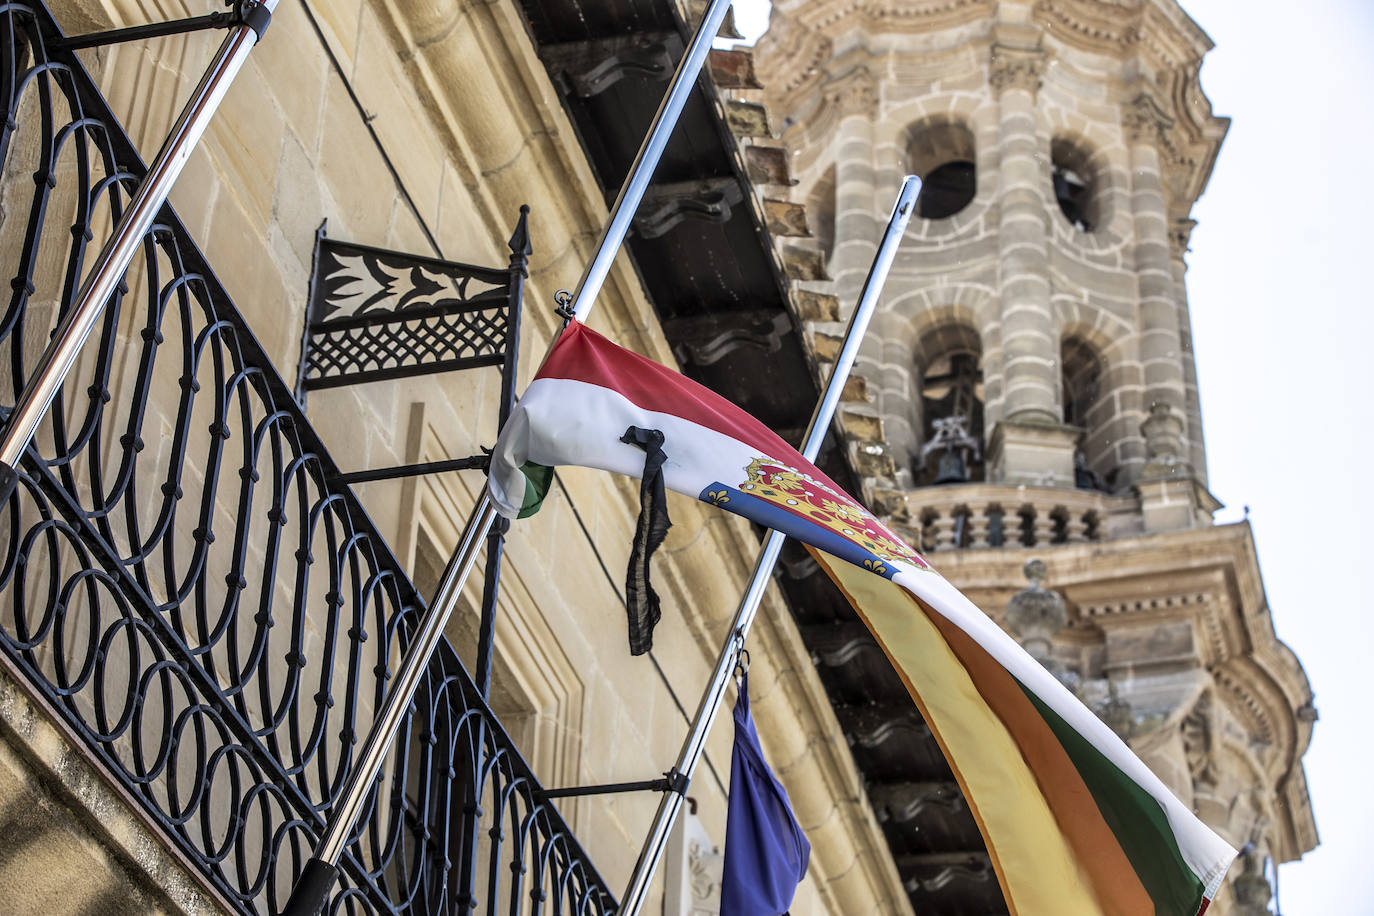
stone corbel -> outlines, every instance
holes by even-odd
[[[1048,58],[1046,52],[1038,48],[1025,48],[998,43],[991,46],[989,83],[997,93],[1012,89],[1022,89],[1034,96],[1040,87]]]

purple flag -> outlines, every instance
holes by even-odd
[[[741,679],[734,713],[735,733],[730,781],[721,904],[721,916],[782,916],[790,908],[796,888],[808,868],[810,845],[794,817],[786,791],[773,775],[763,756],[749,708],[747,671]]]

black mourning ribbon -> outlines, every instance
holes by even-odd
[[[641,480],[640,509],[627,572],[626,597],[629,642],[631,655],[643,655],[652,649],[652,630],[661,617],[660,600],[650,583],[650,559],[663,541],[672,524],[668,516],[662,467],[667,457],[662,447],[666,438],[661,431],[630,426],[619,441],[642,448],[646,453],[645,467]]]

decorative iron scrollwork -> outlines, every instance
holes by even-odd
[[[338,483],[338,468],[174,212],[164,208],[22,463],[18,491],[0,510],[0,653],[210,884],[242,913],[276,913],[310,851],[424,604],[352,492]],[[616,902],[447,643],[434,659],[344,859],[330,913],[438,913],[474,908],[549,913],[611,913]],[[93,240],[107,234],[144,170],[135,151],[77,58],[50,45],[61,33],[42,4],[11,3],[0,9],[0,104],[6,105],[0,180],[0,269],[11,276],[9,301],[0,306],[0,405],[11,404],[94,255]],[[492,351],[509,299],[492,292],[519,271],[474,271],[466,285],[436,265],[404,275],[378,255],[372,266],[408,293],[404,318],[439,326],[484,315],[471,347]],[[342,317],[366,332],[382,301],[367,293]]]
[[[302,391],[447,371],[501,365],[505,360],[520,302],[520,279],[525,269],[524,256],[513,257],[510,268],[486,268],[347,243],[327,238],[322,224],[317,239],[298,387]]]

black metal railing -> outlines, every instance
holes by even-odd
[[[169,206],[164,208],[24,460],[19,491],[0,511],[0,652],[223,896],[244,912],[274,912],[283,904],[350,766],[423,603],[301,412],[292,395]],[[331,912],[609,913],[615,901],[450,648],[439,651],[346,856]],[[143,171],[140,159],[76,57],[53,48],[60,32],[41,3],[0,3],[0,101],[8,113],[0,143],[0,269],[13,279],[0,319],[0,404],[11,406],[60,315]]]

